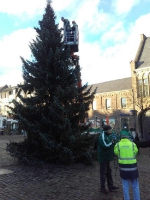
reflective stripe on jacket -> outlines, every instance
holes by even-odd
[[[138,173],[137,162],[136,157],[135,157],[138,152],[138,150],[136,144],[132,142],[128,139],[124,138],[125,139],[121,139],[121,141],[116,144],[114,148],[114,152],[118,157],[119,166],[120,170],[120,175],[122,179],[133,179],[138,178],[139,174]]]
[[[118,157],[118,162],[121,164],[133,164],[137,162],[136,159],[136,155],[138,152],[138,150],[136,144],[132,142],[128,139],[124,138],[125,139],[121,139],[121,141],[116,144],[114,148],[114,152]]]
[[[98,159],[99,163],[101,163],[108,162],[113,160],[114,147],[110,139],[109,134],[107,134],[107,133],[103,131],[100,135],[99,137],[98,144]]]

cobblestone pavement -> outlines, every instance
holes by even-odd
[[[30,167],[18,165],[8,154],[5,149],[7,141],[18,141],[24,138],[21,136],[0,136],[0,200],[123,200],[123,195],[121,181],[119,175],[119,169],[115,170],[114,166],[114,162],[110,163],[112,164],[114,184],[115,186],[119,186],[119,190],[114,193],[110,193],[107,195],[100,193],[99,174],[99,166],[98,162],[94,162],[93,166],[86,166],[81,164],[77,164],[70,166],[65,166],[45,165],[38,167]],[[140,179],[139,177],[140,186],[141,200],[150,200],[150,152],[148,148],[144,149],[140,149],[140,155],[137,156]],[[132,190],[130,190],[131,196],[132,194]],[[133,200],[133,198],[130,199]]]

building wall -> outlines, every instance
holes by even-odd
[[[108,117],[111,122],[112,118],[115,122],[115,127],[117,130],[121,130],[123,128],[121,122],[123,119],[127,118],[129,122],[128,127],[129,128],[134,128],[135,124],[134,123],[135,120],[133,115],[132,114],[131,110],[133,110],[133,95],[132,90],[126,90],[122,91],[118,91],[106,93],[96,94],[94,100],[95,103],[96,101],[96,107],[91,105],[88,114],[88,120],[94,121],[93,126],[97,126],[95,125],[102,127],[103,125],[103,121]],[[126,98],[126,107],[124,108],[122,108],[121,102],[121,98]],[[109,109],[106,108],[106,99],[110,99],[111,103],[111,105]],[[97,124],[96,122],[97,119]]]
[[[13,99],[16,99],[16,88],[18,87],[14,87],[8,86],[8,87],[1,91],[0,92],[0,115],[6,115],[6,116],[8,115],[7,111],[9,111],[9,108],[6,106],[10,106]]]

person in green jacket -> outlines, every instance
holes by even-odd
[[[117,133],[115,129],[112,128],[112,130],[110,136],[111,142],[112,140],[116,142],[115,143],[119,142],[121,138],[120,139],[120,134]]]
[[[115,190],[119,188],[113,185],[113,180],[111,172],[112,171],[110,165],[110,161],[114,160],[113,159],[114,153],[114,147],[115,141],[110,139],[111,129],[112,129],[111,126],[107,125],[104,125],[103,128],[103,132],[100,134],[98,142],[98,160],[100,164],[100,182],[101,192],[107,194],[108,194],[108,190],[106,190],[105,186],[106,178],[107,180],[107,184],[109,191],[109,192],[113,192]]]
[[[121,135],[126,135],[127,138],[131,141],[135,140],[134,139],[134,138],[131,133],[132,132],[128,131],[127,127],[124,127],[120,133],[121,138],[123,136]]]

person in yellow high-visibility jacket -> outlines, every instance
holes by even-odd
[[[124,195],[124,200],[130,200],[129,191],[129,185],[131,181],[133,191],[134,199],[135,200],[140,200],[140,195],[138,178],[139,176],[137,165],[136,154],[137,156],[138,150],[136,144],[129,140],[127,136],[128,135],[122,135],[122,137],[120,141],[116,144],[114,148],[114,152],[118,157],[119,166],[120,172],[120,176],[122,180],[123,191]]]

